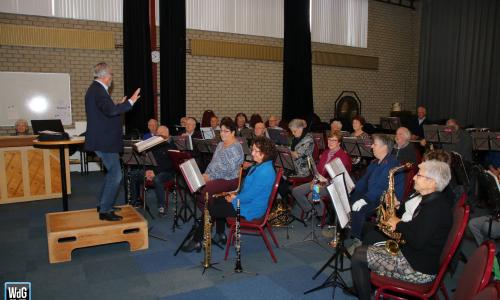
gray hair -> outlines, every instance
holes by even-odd
[[[410,140],[411,138],[411,133],[409,129],[405,127],[400,127],[396,130],[401,130],[407,139]]]
[[[27,127],[29,126],[27,120],[23,119],[20,119],[16,120],[15,124],[16,128],[18,125],[23,124]]]
[[[307,127],[307,124],[305,120],[301,119],[294,119],[290,121],[288,126],[289,126],[290,129],[294,128],[292,129],[302,128],[302,129]]]
[[[105,62],[101,62],[94,66],[94,79],[101,78],[107,75],[110,75],[108,66]]]
[[[383,144],[387,146],[389,155],[392,151],[394,146],[394,141],[386,135],[382,134],[373,134],[372,137],[374,141],[377,140],[383,143]]]
[[[447,186],[451,179],[451,173],[449,165],[447,163],[436,160],[429,160],[421,163],[419,166],[420,169],[424,169],[425,173],[425,176],[435,181],[436,190],[440,192]]]

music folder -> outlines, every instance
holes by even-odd
[[[325,165],[325,170],[329,173],[330,177],[331,178],[335,178],[343,173],[346,186],[348,193],[352,192],[352,191],[355,187],[355,185],[353,181],[342,162],[339,158],[335,158]]]
[[[339,223],[341,228],[345,228],[349,221],[349,215],[351,211],[348,195],[345,186],[344,182],[344,178],[345,172],[332,179],[332,183],[327,187],[330,197],[338,218]]]
[[[191,193],[197,192],[201,187],[205,185],[204,179],[194,158],[192,158],[179,165],[181,171]]]
[[[214,139],[215,137],[215,132],[213,128],[211,127],[200,127],[200,129],[203,139],[207,140]]]
[[[152,137],[142,141],[137,142],[133,144],[133,148],[139,153],[149,149],[157,145],[166,141],[168,141],[167,140],[160,136],[152,136]]]

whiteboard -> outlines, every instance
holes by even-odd
[[[72,125],[71,103],[70,82],[70,75],[62,73],[39,73],[17,72],[0,72],[0,90],[2,94],[0,98],[0,126],[14,126],[16,119],[25,119],[29,122],[35,119],[39,120],[48,119],[61,119],[63,125]]]

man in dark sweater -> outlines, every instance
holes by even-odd
[[[383,246],[369,245],[364,245],[356,249],[352,258],[352,275],[354,286],[360,299],[370,299],[370,270],[378,274],[413,283],[427,283],[433,281],[439,269],[439,259],[445,245],[452,223],[452,209],[446,195],[442,192],[451,179],[450,169],[447,163],[431,160],[419,164],[419,172],[414,176],[415,190],[421,194],[422,200],[413,213],[412,219],[407,222],[403,222],[396,216],[390,218],[387,223],[393,231],[400,232],[406,243],[400,246],[400,250],[395,257],[387,252]]]
[[[163,137],[166,141],[154,147],[150,150],[158,166],[148,166],[144,174],[142,169],[134,171],[130,174],[131,178],[131,199],[137,204],[139,204],[139,191],[140,187],[144,182],[144,178],[148,181],[152,181],[157,201],[159,215],[162,216],[166,214],[165,207],[167,199],[165,199],[164,183],[169,180],[173,179],[175,175],[175,171],[174,166],[168,155],[168,150],[172,150],[176,149],[175,144],[169,134],[169,129],[165,126],[160,126],[155,135]]]
[[[417,151],[414,145],[410,141],[411,136],[411,132],[405,127],[401,127],[397,129],[396,134],[395,141],[396,143],[393,149],[392,153],[396,158],[400,164],[408,162],[415,164],[417,161]]]

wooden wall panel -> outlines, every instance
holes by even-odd
[[[7,193],[8,197],[20,197],[24,196],[22,168],[21,153],[17,151],[5,151],[5,171],[7,175]]]
[[[46,192],[44,173],[43,150],[37,149],[28,151],[28,166],[29,171],[30,187],[31,195],[44,195]]]
[[[54,150],[50,150],[50,168],[51,188],[51,192],[54,193],[61,193],[61,186],[60,167],[59,154],[59,150],[58,150],[52,149]]]

